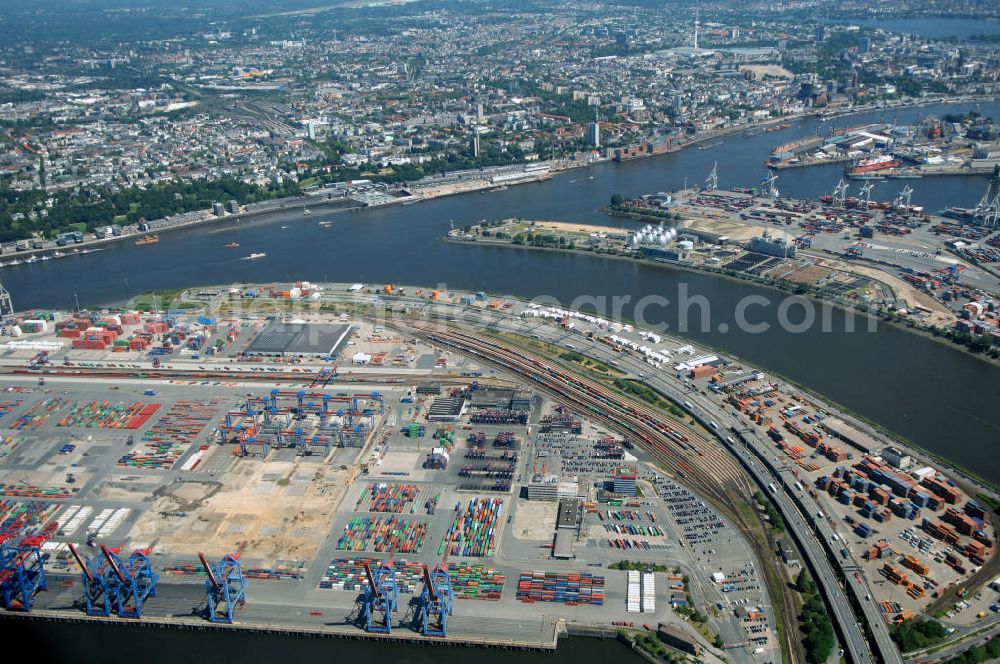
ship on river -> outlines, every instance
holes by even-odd
[[[898,168],[901,166],[901,162],[891,155],[882,155],[861,161],[847,172],[847,177],[858,178],[862,178],[868,176],[873,176],[882,171]]]

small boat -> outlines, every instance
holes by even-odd
[[[237,248],[241,245],[238,244],[240,243],[233,242],[226,244],[225,247],[229,249]]]
[[[142,238],[138,240],[133,243],[137,246],[143,246],[157,243],[161,240],[158,235],[150,235]]]
[[[66,255],[62,252],[57,250],[52,254],[53,258],[60,258]]]
[[[323,222],[318,222],[321,227],[327,228],[333,225],[333,222],[327,221]]]
[[[245,258],[245,259],[250,260],[265,257],[266,253],[261,252],[259,253],[253,253],[246,257]]]
[[[45,255],[41,256],[40,260],[45,261],[51,260],[52,258],[52,257],[48,255]]]
[[[303,213],[304,215],[308,215],[312,213],[311,212],[308,208],[303,207]]]
[[[31,256],[25,260],[25,263],[33,263],[39,260],[37,256],[33,255]]]

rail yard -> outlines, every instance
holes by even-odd
[[[573,311],[480,294],[381,285],[303,284],[207,289],[183,294],[193,308],[174,311],[26,312],[0,355],[0,520],[6,612],[53,617],[227,625],[233,628],[460,642],[506,647],[553,648],[560,634],[576,626],[680,633],[704,661],[776,662],[797,647],[780,624],[796,607],[787,586],[807,566],[828,602],[844,651],[853,662],[901,661],[887,626],[937,609],[960,594],[976,591],[987,606],[995,591],[984,588],[996,573],[992,525],[961,480],[939,469],[898,464],[897,445],[763,373],[690,344]],[[773,500],[790,536],[754,536],[756,500]],[[995,620],[995,612],[971,621],[968,612],[952,621],[958,631]],[[781,564],[770,562],[775,544],[783,551]]]

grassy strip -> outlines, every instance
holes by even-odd
[[[785,524],[783,518],[780,513],[771,501],[766,498],[761,492],[757,491],[754,495],[755,502],[764,510],[767,515],[771,529],[777,533],[781,533],[785,531]]]

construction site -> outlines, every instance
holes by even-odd
[[[230,624],[237,628],[460,642],[550,650],[570,624],[607,629],[668,627],[711,660],[780,659],[775,623],[758,561],[738,530],[619,430],[547,389],[410,326],[370,321],[355,312],[359,303],[388,298],[390,287],[307,286],[342,312],[309,311],[290,316],[222,313],[237,301],[256,307],[285,298],[284,287],[219,290],[215,306],[183,312],[28,312],[1,356],[0,537],[5,610],[52,617]],[[478,302],[489,312],[520,311],[513,301],[493,305],[480,295],[415,291],[427,301]],[[706,625],[696,626],[687,618],[689,608],[709,611]]]

